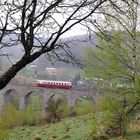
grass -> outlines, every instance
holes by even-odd
[[[81,116],[74,118],[69,118],[65,119],[62,121],[58,123],[54,124],[47,124],[43,126],[24,127],[19,127],[11,131],[11,132],[10,136],[8,140],[33,140],[37,137],[41,137],[42,139],[40,140],[66,140],[64,139],[71,140],[82,140],[86,134],[87,135],[90,131],[90,127],[91,127],[90,121],[92,117],[92,115],[84,115],[86,116]]]
[[[88,114],[86,115],[76,117],[63,119],[62,121],[54,124],[47,124],[40,126],[34,126],[30,127],[28,126],[22,127],[18,127],[12,130],[11,129],[10,137],[7,139],[4,140],[90,140],[92,139],[87,139],[87,137],[91,131],[91,121],[93,117],[93,114]],[[117,138],[113,138],[109,140],[140,140],[140,125],[138,124],[134,124],[136,125],[131,126],[125,139]]]

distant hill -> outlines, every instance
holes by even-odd
[[[82,61],[85,57],[84,50],[86,47],[93,48],[94,48],[97,43],[97,39],[96,35],[89,36],[87,35],[76,36],[67,38],[62,38],[57,42],[61,44],[67,43],[66,44],[68,45],[68,49],[71,54],[79,60]],[[22,57],[24,51],[21,45],[17,43],[10,47],[5,47],[1,49],[1,53],[5,53],[4,54],[9,56],[10,57],[5,56],[1,59],[0,63],[6,65],[10,65],[10,63],[14,63],[15,62],[20,58]],[[52,64],[47,57],[43,55],[44,56],[42,56],[32,63],[33,64],[38,65],[40,67],[47,67],[52,66]],[[4,42],[8,44],[13,43],[18,37],[17,35],[13,34],[10,35],[5,38],[4,37]],[[73,65],[71,64],[67,64],[63,62],[59,61],[57,61],[54,59],[52,59],[52,61],[55,65],[57,67],[73,67]],[[64,51],[60,50],[56,52],[64,58],[68,58],[68,55],[64,55]],[[48,40],[44,38],[43,38],[42,40]],[[10,61],[12,62],[9,62]]]
[[[68,49],[72,56],[80,61],[83,61],[81,60],[85,59],[85,53],[84,49],[87,48],[91,48],[91,49],[93,48],[94,49],[97,43],[97,39],[96,35],[93,35],[89,37],[88,35],[82,35],[80,36],[81,35],[67,38],[63,38],[60,40],[60,44],[66,43],[68,45]],[[50,61],[48,59],[47,61],[47,56],[42,56],[38,59],[37,63],[40,67],[45,66],[43,67],[48,67],[52,65]],[[52,61],[56,67],[76,67],[76,64],[75,66],[71,64],[62,62],[63,61],[58,61],[52,60]],[[61,51],[57,53],[59,54],[60,52],[61,57],[67,57],[66,55],[62,56],[61,53],[64,54],[64,50],[63,53],[61,49]]]

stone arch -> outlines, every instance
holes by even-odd
[[[86,100],[94,104],[95,102],[91,96],[81,96],[77,98],[75,102],[75,105],[79,104],[81,102]]]
[[[53,99],[55,100],[60,99],[66,101],[67,101],[67,99],[66,95],[59,93],[55,94],[53,94],[50,96],[48,100]]]
[[[49,103],[52,102],[54,103],[52,104],[58,104],[62,101],[64,103],[68,104],[68,101],[66,95],[59,93],[55,94],[53,94],[49,96],[48,101],[47,99],[45,110],[47,108]]]
[[[33,108],[34,110],[41,111],[42,110],[43,102],[43,98],[41,94],[37,92],[33,91],[32,91],[28,93],[27,93],[25,97],[24,96],[24,101],[25,107],[29,107],[29,106]]]
[[[13,105],[18,109],[19,109],[19,93],[14,89],[10,89],[6,91],[3,95],[3,99],[4,105],[12,104]]]

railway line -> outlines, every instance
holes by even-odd
[[[17,86],[25,87],[29,87],[32,88],[30,87],[35,88],[41,88],[39,89],[43,88],[41,89],[47,89],[45,90],[52,88],[53,89],[57,89],[57,90],[61,89],[68,90],[74,90],[81,91],[79,90],[84,91],[90,91],[97,92],[101,93],[101,91],[94,88],[80,87],[72,87],[68,89],[67,88],[63,88],[51,87],[41,87],[36,85],[22,84],[9,84],[16,87]]]

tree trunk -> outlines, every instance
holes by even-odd
[[[22,60],[20,60],[15,64],[10,67],[0,78],[0,90],[4,88],[16,74],[23,68],[28,64],[35,60],[36,59],[42,54],[38,52],[34,53],[33,55],[29,55],[29,56],[25,54],[21,59]]]
[[[132,18],[132,85],[134,86],[136,81],[136,77],[137,73],[136,74],[137,62],[137,45],[136,47],[137,41],[137,24],[138,14],[137,16],[138,8],[138,4],[133,2],[132,1],[132,5],[131,3],[133,11]]]

